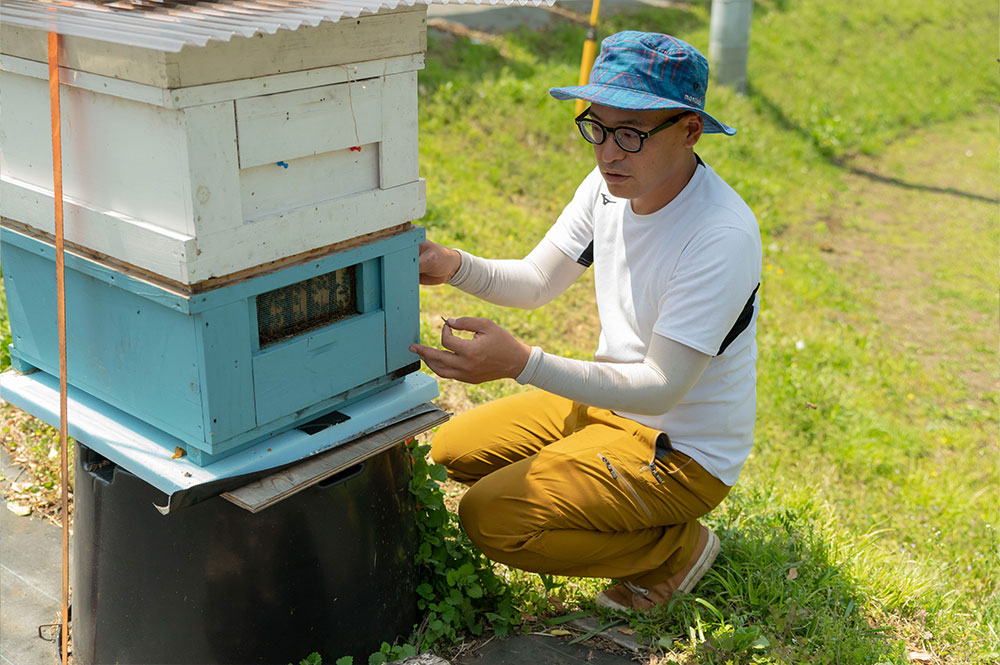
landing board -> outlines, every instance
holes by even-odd
[[[165,513],[202,498],[197,490],[211,489],[212,495],[234,489],[262,476],[261,472],[280,468],[349,442],[392,422],[401,414],[438,397],[437,381],[426,375],[414,372],[399,383],[368,398],[344,407],[339,412],[349,419],[311,434],[295,429],[275,436],[245,450],[200,468],[185,457],[173,458],[174,452],[183,442],[73,387],[68,390],[69,435],[168,495],[168,504],[160,509]],[[0,398],[55,427],[59,426],[59,379],[42,371],[26,374],[7,371],[0,375]]]

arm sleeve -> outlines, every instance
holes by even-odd
[[[512,259],[500,260],[480,258],[460,250],[462,261],[458,270],[448,283],[465,292],[497,305],[530,309],[546,304],[563,292],[587,269],[571,259],[547,239],[543,239],[524,259]]]
[[[658,415],[668,412],[690,391],[707,367],[712,357],[673,340],[653,334],[645,359],[640,363],[619,363],[576,360],[544,353],[539,347],[533,347],[527,364],[516,380],[522,384],[529,384],[575,401],[597,407],[645,415]]]

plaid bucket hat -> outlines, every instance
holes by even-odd
[[[558,100],[579,99],[615,108],[633,110],[684,109],[698,113],[704,120],[704,132],[732,135],[738,130],[720,122],[703,110],[708,83],[709,66],[706,59],[696,48],[681,40],[668,35],[635,31],[623,31],[605,38],[586,85],[550,88],[550,94]]]

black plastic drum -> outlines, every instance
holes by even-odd
[[[75,665],[258,664],[288,665],[318,650],[326,663],[348,654],[359,664],[384,641],[409,634],[416,622],[415,509],[408,487],[411,474],[408,450],[402,444],[254,515],[218,496],[163,517],[153,505],[166,503],[163,493],[113,463],[87,472],[104,459],[78,442],[76,459],[74,557],[71,568],[73,657]]]

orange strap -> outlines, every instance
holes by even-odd
[[[48,57],[53,169],[53,195],[55,207],[55,243],[58,333],[60,380],[60,428],[61,474],[62,555],[61,662],[67,664],[69,636],[69,517],[68,500],[67,381],[67,359],[65,307],[65,274],[63,250],[63,205],[62,182],[61,131],[58,62],[59,58],[59,39],[56,33],[48,32]]]

